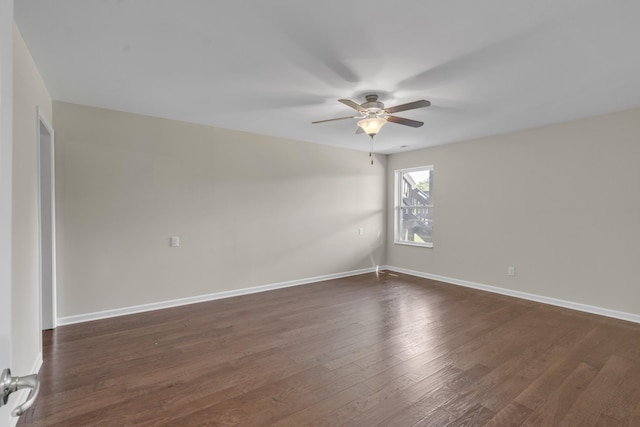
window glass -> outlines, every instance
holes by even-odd
[[[395,219],[396,228],[395,233],[395,243],[432,247],[433,243],[432,237],[433,231],[433,202],[432,198],[433,184],[433,166],[426,166],[416,168],[397,170],[396,177],[395,204],[396,202]]]

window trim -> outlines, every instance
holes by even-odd
[[[398,169],[394,171],[394,224],[393,222],[394,230],[394,244],[418,247],[433,248],[433,242],[418,242],[401,240],[399,235],[400,227],[401,204],[403,188],[402,187],[403,182],[402,177],[404,174],[416,171],[434,170],[433,165],[426,165],[417,167]],[[433,197],[432,199],[431,207],[433,210]],[[431,183],[430,183],[430,194],[432,190]]]

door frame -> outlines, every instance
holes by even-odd
[[[56,257],[55,208],[55,137],[53,128],[49,123],[40,107],[36,107],[38,178],[38,216],[39,238],[39,261],[40,273],[39,278],[40,286],[40,330],[54,329],[57,327]]]

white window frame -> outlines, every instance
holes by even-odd
[[[427,165],[429,166],[424,166],[394,170],[395,177],[394,196],[394,243],[403,245],[433,248],[433,241],[429,242],[419,242],[404,240],[400,232],[402,224],[401,222],[403,217],[402,215],[403,183],[403,176],[408,173],[420,171],[432,171],[431,176],[433,179],[433,165]],[[430,204],[424,206],[432,210],[433,210],[433,183],[431,178],[429,184],[429,192],[431,196]],[[433,220],[432,218],[431,223],[433,228]]]

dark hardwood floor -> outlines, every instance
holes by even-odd
[[[295,426],[313,425],[388,426],[640,426],[640,325],[394,273],[384,272],[378,276],[372,274],[63,327],[44,333],[44,363],[41,370],[42,392],[35,406],[20,418],[19,426],[147,426],[262,425]]]

